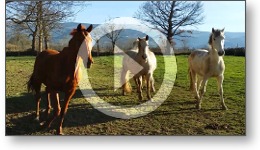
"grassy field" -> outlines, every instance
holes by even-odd
[[[194,96],[189,90],[189,82],[187,74],[187,56],[177,56],[177,78],[171,93],[167,99],[154,111],[145,116],[127,120],[114,118],[106,115],[93,108],[91,104],[84,98],[80,90],[77,91],[70,103],[68,111],[63,125],[65,134],[70,135],[246,135],[246,117],[245,112],[246,108],[245,89],[245,57],[224,56],[226,67],[224,85],[224,96],[226,104],[229,109],[228,111],[221,110],[220,102],[217,90],[216,79],[209,80],[206,93],[202,105],[202,110],[196,110]],[[35,57],[6,57],[6,135],[53,135],[56,131],[52,128],[46,132],[39,129],[39,124],[33,120],[35,115],[35,104],[32,94],[27,92],[26,87],[26,83],[32,71]],[[106,101],[114,105],[123,106],[134,106],[142,103],[145,101],[138,101],[137,94],[134,89],[133,93],[126,96],[121,96],[121,90],[114,91],[113,87],[114,83],[113,70],[113,56],[107,57],[96,57],[92,68],[88,72],[90,82],[97,95]],[[162,56],[157,56],[158,66],[154,74],[156,91],[160,88],[164,72],[164,60]],[[40,105],[44,108],[44,102]],[[44,96],[42,101],[46,101]]]

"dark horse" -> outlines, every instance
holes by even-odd
[[[69,103],[76,90],[81,74],[78,61],[83,60],[84,67],[90,68],[91,64],[93,63],[93,59],[91,54],[92,46],[92,39],[90,33],[93,27],[91,24],[87,29],[82,25],[80,23],[75,30],[74,28],[71,33],[72,37],[67,48],[65,46],[61,52],[54,50],[46,50],[40,53],[36,58],[33,72],[27,85],[28,91],[32,91],[35,95],[36,105],[36,120],[39,120],[39,113],[41,96],[40,93],[42,82],[46,87],[47,102],[46,113],[48,117],[50,113],[51,104],[54,111],[53,116],[49,117],[43,126],[49,128],[51,124],[55,118],[59,117],[58,121],[57,134],[63,134],[62,129],[62,124],[66,113],[68,108]],[[64,102],[64,106],[60,107],[59,96],[58,92],[65,92]],[[77,53],[81,50],[81,54]],[[82,51],[84,52],[82,57]]]

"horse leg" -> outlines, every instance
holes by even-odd
[[[41,84],[36,84],[38,85],[34,85],[35,93],[36,108],[36,116],[35,120],[38,121],[40,120],[40,106],[41,96],[40,92]]]
[[[151,88],[152,92],[155,92],[156,91],[154,85],[154,78],[152,74],[151,77],[151,81],[150,85],[151,83]]]
[[[223,86],[222,86],[224,78],[224,75],[219,76],[217,77],[218,87],[220,97],[222,108],[222,109],[227,110],[228,110],[227,106],[225,104],[223,96]]]
[[[197,109],[201,109],[201,105],[203,96],[206,91],[206,87],[208,78],[206,77],[204,77],[202,81],[200,92],[200,98],[198,100],[197,105]]]
[[[151,74],[149,74],[146,76],[147,90],[147,97],[149,101],[151,99],[151,95],[150,91],[151,87]]]
[[[64,119],[65,115],[66,115],[69,103],[71,99],[75,92],[75,88],[74,90],[65,93],[64,104],[61,110],[60,116],[58,124],[57,135],[63,135],[62,126]]]
[[[48,96],[49,94],[50,96],[51,104],[53,108],[53,116],[49,118],[48,118],[47,122],[42,126],[45,127],[50,128],[51,124],[60,114],[61,108],[60,109],[59,95],[58,93],[53,91],[54,92],[49,92]]]
[[[138,79],[135,75],[133,78],[135,82],[137,89],[137,94],[139,92],[138,83]]]
[[[47,89],[45,95],[46,93],[46,103],[45,118],[43,120],[40,124],[41,126],[45,124],[44,123],[48,120],[50,113],[51,106],[50,101],[50,95],[48,91],[47,93]]]
[[[201,85],[202,81],[202,77],[198,76],[197,85],[197,89],[199,92]]]
[[[142,92],[142,77],[141,76],[136,78],[137,80],[137,85],[138,83],[137,88],[138,96],[139,100],[142,100],[143,99]]]
[[[142,90],[144,88],[143,85],[145,85],[146,80],[146,76],[144,75],[142,75],[141,78],[142,78],[142,82],[144,82],[141,86]]]
[[[197,89],[197,76],[195,72],[191,70],[190,73],[190,88],[195,94],[195,98],[198,102],[200,98],[198,90],[200,89]]]
[[[36,92],[35,96],[36,106],[36,116],[35,120],[38,121],[40,120],[40,100],[41,102],[40,92]]]
[[[46,88],[45,92],[46,90],[46,111],[45,109],[46,121],[49,117],[51,108],[51,100],[50,102],[51,97],[49,96],[51,96],[49,91],[47,87]]]
[[[121,79],[122,91],[122,95],[126,95],[126,91],[125,90],[127,85],[126,85],[127,83],[126,79],[127,71],[124,70],[126,69],[122,69],[121,75]]]
[[[51,98],[50,93],[47,93],[47,97],[46,106],[46,118],[48,118],[50,114],[51,106]]]
[[[139,81],[140,89],[142,92],[143,88],[143,84],[144,86],[143,81],[143,76],[138,77],[140,78]]]

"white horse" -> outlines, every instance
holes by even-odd
[[[201,109],[202,98],[205,92],[206,92],[206,88],[207,82],[210,77],[216,77],[217,81],[220,98],[221,102],[222,108],[223,109],[227,110],[227,106],[225,104],[223,96],[223,88],[222,84],[224,79],[224,74],[225,66],[223,58],[224,54],[225,54],[224,49],[224,38],[225,40],[224,32],[224,28],[221,30],[216,29],[212,28],[212,32],[210,35],[208,43],[210,47],[209,50],[198,50],[194,51],[190,54],[188,59],[189,65],[190,85],[190,89],[195,92],[195,97],[197,100],[197,109]],[[200,89],[200,95],[198,91],[199,91]],[[197,74],[198,76],[198,81],[197,78]]]
[[[153,73],[157,66],[157,62],[154,53],[149,50],[148,40],[149,38],[147,34],[145,38],[138,38],[134,43],[134,48],[131,50],[127,51],[123,58],[122,66],[123,65],[122,69],[121,76],[122,94],[125,95],[127,91],[128,93],[131,92],[131,87],[129,83],[129,71],[134,74],[133,78],[137,86],[137,89],[139,100],[142,100],[143,96],[142,95],[142,79],[143,77],[146,81],[147,87],[147,97],[149,101],[151,98],[150,90],[154,91],[155,93],[154,82]],[[139,66],[140,64],[141,68]]]

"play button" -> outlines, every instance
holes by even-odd
[[[177,72],[177,68],[176,59],[174,55],[168,55],[163,51],[162,52],[163,56],[160,56],[164,63],[164,65],[157,66],[159,67],[164,67],[164,71],[160,88],[156,92],[151,99],[142,103],[141,104],[129,107],[130,106],[124,106],[113,105],[109,103],[97,95],[93,89],[90,82],[87,70],[83,68],[82,74],[82,78],[78,85],[82,93],[85,98],[94,108],[107,115],[117,118],[125,119],[129,119],[138,117],[143,116],[155,110],[168,98],[171,93],[176,77]],[[152,30],[142,22],[137,19],[128,17],[120,17],[109,21],[113,22],[120,22],[121,24],[125,23],[136,23],[136,25],[132,25],[126,24],[124,29],[129,29],[138,31],[146,34],[154,40],[160,48],[162,50],[164,50],[167,44],[167,38],[163,34],[156,30]],[[118,55],[114,54],[114,89],[116,90],[122,86],[120,82],[121,71],[122,67],[122,55]],[[140,72],[144,68],[135,61],[130,57],[124,53],[123,53],[128,61],[131,65],[132,69],[131,76]],[[100,32],[101,29],[107,27],[105,23],[95,28],[94,28],[91,34]],[[112,94],[109,96],[120,98],[121,101],[125,101],[124,96],[120,96]],[[98,36],[102,37],[107,33],[103,33]],[[82,61],[81,61],[79,66],[83,66]],[[166,41],[164,44],[160,41]],[[136,98],[131,100],[136,101]],[[121,49],[120,52],[124,52]],[[156,69],[162,69],[158,68]]]

